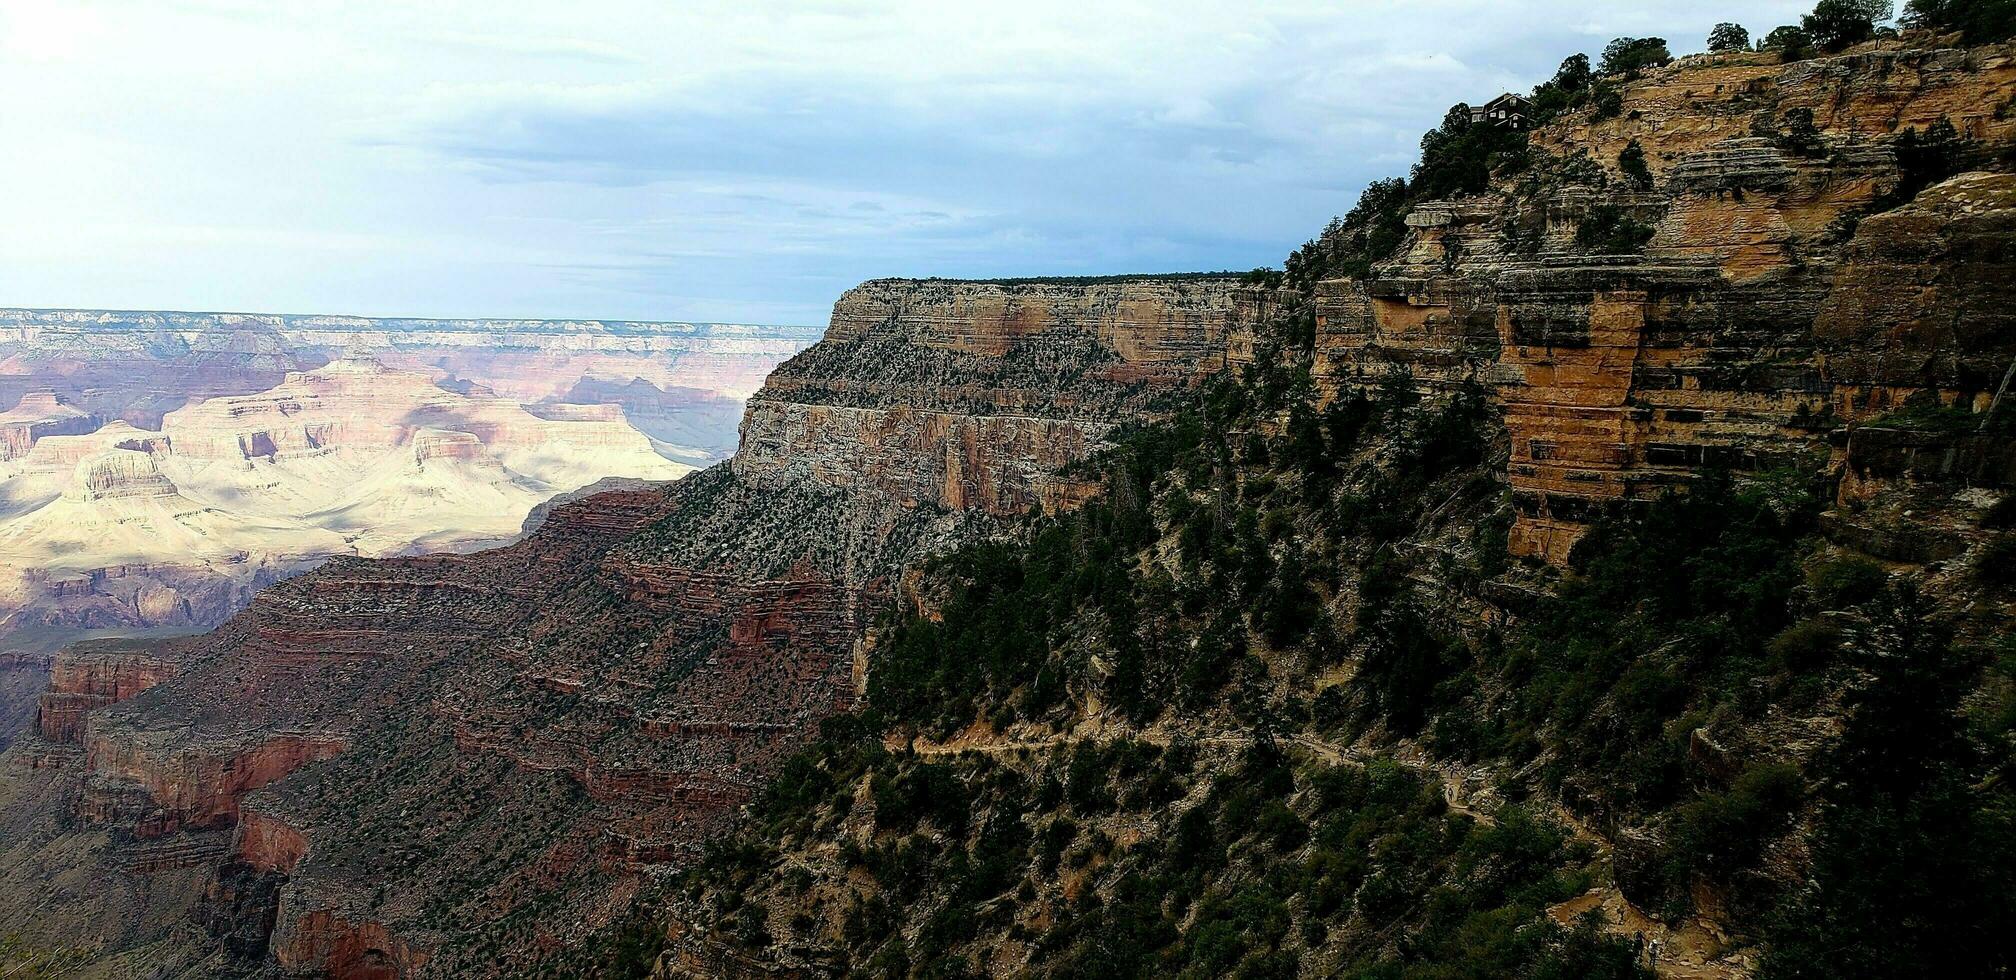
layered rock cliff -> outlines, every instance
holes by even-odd
[[[1178,425],[1151,429],[1086,476],[1111,488],[1071,520],[1020,525],[919,575],[906,610],[866,644],[867,707],[802,756],[710,862],[658,894],[629,930],[606,938],[602,966],[660,978],[794,976],[1773,976],[2004,973],[2009,835],[2016,425],[2016,334],[2008,320],[2012,52],[1999,46],[1960,51],[1923,36],[1787,65],[1777,53],[1702,57],[1582,85],[1612,92],[1531,131],[1478,138],[1454,111],[1410,183],[1373,189],[1353,221],[1393,219],[1392,245],[1339,221],[1330,265],[1291,257],[1281,315],[1227,350],[1238,374]],[[1428,200],[1439,166],[1480,174],[1474,194]],[[1363,274],[1297,278],[1298,266]]]
[[[14,459],[28,454],[38,440],[51,436],[75,435],[91,432],[99,427],[100,421],[90,413],[69,404],[53,392],[39,391],[25,394],[15,406],[0,416],[0,459]]]
[[[758,396],[737,461],[673,484],[616,490],[553,506],[527,540],[499,551],[376,562],[344,560],[272,587],[216,633],[155,647],[148,662],[78,657],[44,701],[42,737],[8,760],[34,774],[37,788],[3,801],[32,830],[6,859],[10,919],[49,896],[35,871],[80,858],[130,883],[47,924],[51,937],[71,935],[94,915],[116,922],[106,955],[173,937],[149,962],[186,965],[226,950],[238,968],[353,977],[424,970],[485,973],[528,964],[611,920],[652,873],[687,862],[821,721],[857,698],[856,644],[908,565],[1008,515],[1074,502],[1058,472],[1086,458],[1114,426],[1164,413],[1223,360],[1228,335],[1244,327],[1230,279],[1041,286],[905,282],[873,283],[836,306],[832,338],[800,357]],[[280,454],[320,439],[290,410],[284,432],[236,412]],[[192,889],[147,878],[210,867],[211,884]],[[889,446],[868,465],[844,461],[879,437]],[[853,413],[845,436],[826,411]]]
[[[659,976],[934,970],[1061,975],[1400,972],[1413,961],[1469,958],[1478,973],[1641,976],[1631,932],[1670,944],[1667,969],[1716,978],[1748,973],[1766,900],[1837,893],[1839,867],[1895,856],[1828,823],[1870,755],[1894,769],[1934,768],[1843,736],[1931,703],[1938,724],[1957,718],[1944,680],[1897,677],[1897,666],[2007,637],[2010,466],[2007,244],[2016,207],[1999,107],[2016,77],[2008,51],[1925,45],[1780,65],[1774,55],[1690,59],[1618,84],[1624,110],[1578,109],[1531,133],[1528,157],[1467,198],[1410,202],[1398,251],[1302,296],[1212,277],[1091,282],[874,281],[841,299],[826,340],[782,367],[752,402],[737,460],[669,486],[626,486],[553,506],[525,541],[481,554],[340,562],[275,586],[213,634],[150,647],[147,662],[79,658],[45,704],[43,731],[0,757],[0,915],[51,944],[97,936],[96,963],[119,968],[361,977],[537,973],[636,909]],[[862,703],[876,710],[835,726],[702,872],[664,889],[829,719]],[[1967,136],[1953,158],[1929,170],[1902,134],[1946,119]],[[1967,682],[1982,716],[2007,717],[2007,682]],[[1095,453],[1141,428],[1155,430],[1109,467]],[[453,461],[467,445],[442,435],[424,453]],[[1970,769],[1952,793],[2001,791]],[[941,568],[919,562],[982,541]],[[1636,140],[1648,176],[1622,166]]]
[[[749,405],[742,427],[742,450],[733,464],[738,477],[758,486],[811,482],[849,491],[866,491],[908,503],[1007,514],[1066,503],[1088,491],[1060,475],[1120,424],[1136,420],[1169,392],[1226,365],[1229,346],[1242,330],[1249,335],[1259,313],[1232,278],[1143,279],[1083,285],[1034,282],[873,281],[849,291],[835,304],[832,325],[822,343],[782,366]]]
[[[1786,65],[1770,54],[1693,56],[1621,85],[1626,113],[1605,119],[1586,109],[1531,134],[1532,165],[1474,197],[1415,206],[1403,250],[1363,279],[1322,282],[1317,295],[1318,376],[1363,382],[1397,369],[1433,385],[1473,378],[1504,405],[1515,506],[1512,553],[1563,562],[1591,520],[1621,504],[1643,503],[1708,467],[1806,467],[1830,454],[1829,432],[1923,398],[1982,411],[2016,355],[2004,294],[2007,176],[1966,175],[1892,211],[1900,187],[1927,179],[1920,162],[1899,159],[1898,141],[1949,123],[1957,133],[1953,165],[1987,161],[2016,139],[2016,124],[2001,110],[2016,93],[2016,54],[1991,49],[1875,49]],[[1614,255],[1582,229],[1620,216],[1648,227],[1641,249]],[[1650,176],[1642,187],[1619,169],[1619,155],[1638,145]],[[1785,136],[1793,117],[1811,117],[1812,144]]]

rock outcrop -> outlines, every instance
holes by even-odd
[[[85,717],[90,711],[123,701],[173,676],[177,662],[152,655],[145,648],[115,641],[74,645],[52,658],[46,691],[40,695],[36,723],[40,737],[51,744],[83,745]]]
[[[0,460],[14,459],[27,455],[38,440],[51,436],[78,435],[94,431],[102,423],[95,415],[69,404],[53,392],[38,391],[25,394],[15,407],[0,415]]]
[[[1058,474],[1097,445],[1115,425],[1135,418],[1169,391],[1227,365],[1233,338],[1252,331],[1258,313],[1232,278],[1144,279],[1083,284],[877,280],[851,290],[836,303],[832,326],[821,344],[781,366],[749,407],[742,426],[743,447],[734,464],[738,477],[757,485],[810,481],[849,491],[869,491],[907,503],[1009,515],[1038,505],[1061,506],[1087,491]]]
[[[617,916],[651,870],[688,861],[825,718],[856,699],[855,645],[906,565],[1009,515],[1080,499],[1057,472],[1084,458],[1114,426],[1169,409],[1196,379],[1222,365],[1228,335],[1241,326],[1232,280],[1139,280],[1121,283],[1016,285],[907,282],[873,283],[836,306],[832,339],[798,359],[758,396],[737,461],[671,484],[630,484],[550,506],[526,539],[496,551],[382,561],[343,559],[271,587],[217,632],[151,648],[173,676],[145,687],[111,660],[78,661],[64,692],[50,692],[38,772],[72,787],[42,797],[43,808],[68,798],[72,830],[54,813],[11,859],[17,868],[88,852],[101,867],[130,867],[110,839],[210,857],[210,882],[175,899],[186,919],[205,923],[205,944],[292,974],[372,975],[495,970],[494,950],[534,958]],[[189,451],[229,460],[314,454],[369,430],[373,419],[323,426],[318,382],[306,375],[276,395],[230,401],[232,423]],[[420,429],[403,464],[469,461],[491,438],[467,419]],[[888,448],[854,463],[830,454],[862,451],[879,438]],[[130,914],[136,899],[122,891],[106,914]]]
[[[1532,132],[1536,169],[1474,198],[1420,205],[1406,218],[1410,233],[1401,254],[1376,266],[1368,279],[1323,282],[1317,296],[1319,381],[1368,383],[1398,370],[1429,386],[1480,383],[1501,403],[1512,449],[1509,476],[1516,504],[1512,552],[1562,563],[1594,517],[1683,485],[1708,466],[1760,471],[1839,456],[1828,432],[1922,398],[1984,410],[2016,354],[2016,333],[2008,324],[2007,174],[1963,174],[1894,210],[1890,198],[1908,178],[1892,148],[1903,132],[1949,121],[1983,156],[2016,140],[2016,124],[1995,110],[2016,94],[2016,57],[2007,49],[1867,51],[1783,66],[1767,54],[1683,58],[1623,87],[1629,114],[1603,120],[1587,109]],[[1652,233],[1641,254],[1593,254],[1576,232],[1600,214],[1642,221]],[[1615,170],[1620,152],[1639,143],[1654,179],[1650,188],[1634,187]],[[1807,148],[1773,134],[1794,111],[1812,112],[1819,144]]]

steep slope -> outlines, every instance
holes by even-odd
[[[1769,53],[1695,58],[1623,78],[1558,77],[1554,113],[1527,134],[1451,113],[1408,183],[1381,186],[1273,277],[867,283],[838,302],[828,339],[783,367],[751,404],[734,461],[670,486],[621,489],[555,506],[526,541],[474,555],[340,562],[275,587],[213,635],[75,662],[44,702],[39,731],[0,758],[0,911],[41,948],[80,943],[99,971],[327,975],[1645,977],[2006,974],[2012,850],[2012,462],[2007,247],[2016,211],[2005,103],[2016,67],[2006,46],[1957,50],[1921,36],[1786,65]]]
[[[1473,125],[1461,106],[1429,140],[1411,182],[1384,186],[1290,261],[1282,313],[1234,355],[1243,369],[1174,423],[1131,434],[1095,474],[1108,492],[1076,513],[968,547],[909,583],[903,617],[870,637],[864,707],[791,762],[735,834],[604,943],[600,972],[643,976],[1630,976],[2001,975],[2009,965],[2010,776],[2016,407],[2005,398],[2016,352],[2006,293],[2016,210],[2006,112],[2016,67],[2009,48],[1945,49],[1923,38],[1787,65],[1774,54],[1701,57],[1588,86],[1582,104],[1529,134]]]
[[[35,723],[38,698],[48,687],[48,672],[50,659],[47,655],[18,652],[0,654],[0,751]]]
[[[528,539],[499,551],[376,562],[341,561],[271,588],[217,633],[159,647],[174,676],[15,749],[6,762],[22,780],[5,808],[21,837],[0,859],[8,922],[18,922],[78,873],[119,880],[25,931],[49,945],[105,934],[96,962],[214,971],[262,968],[361,977],[382,970],[489,974],[532,965],[621,914],[643,882],[688,860],[822,720],[855,700],[855,643],[908,564],[1035,500],[986,488],[1045,485],[1119,423],[1157,415],[1244,324],[1229,279],[1164,284],[1146,278],[1117,288],[972,284],[959,292],[994,297],[988,308],[1079,309],[1089,296],[1130,296],[1125,327],[1143,342],[1165,328],[1189,346],[1179,353],[1110,345],[1111,316],[1054,316],[1034,331],[948,301],[942,283],[878,284],[885,297],[915,291],[888,325],[923,357],[955,338],[996,337],[987,358],[1013,367],[1013,387],[976,376],[870,389],[882,359],[810,353],[752,403],[751,431],[777,432],[772,420],[808,417],[798,391],[853,390],[852,412],[903,432],[915,475],[884,469],[871,481],[796,470],[768,440],[749,439],[736,461],[670,485],[600,494],[554,508]],[[1110,373],[1141,365],[1132,380],[1103,382],[1097,402],[1057,412],[1029,401],[1033,390],[1068,394],[1087,377],[1076,363],[1052,365],[1034,348],[1068,346]],[[990,415],[959,416],[947,405],[1014,405],[1017,425],[1059,434],[1039,458]],[[242,430],[268,434],[276,457],[330,435],[289,412],[287,428],[248,421]],[[918,499],[907,490],[922,481],[977,501]],[[209,869],[211,885],[186,886],[191,870]],[[174,861],[137,861],[132,853],[180,855]],[[939,468],[958,459],[959,480]]]

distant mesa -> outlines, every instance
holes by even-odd
[[[445,321],[185,313],[0,310],[0,402],[14,405],[0,416],[0,647],[50,648],[77,635],[213,626],[265,586],[337,555],[379,556],[478,549],[514,540],[541,503],[603,480],[642,482],[673,480],[731,453],[745,397],[773,367],[817,339],[803,328],[708,324],[452,320]]]
[[[0,460],[10,460],[25,455],[38,439],[50,436],[82,434],[92,432],[100,426],[101,420],[96,415],[70,404],[54,391],[44,389],[25,393],[16,406],[0,416]]]
[[[171,497],[179,495],[176,486],[159,468],[150,453],[135,449],[115,448],[90,457],[80,462],[72,485],[66,492],[66,497],[85,502],[102,500]]]

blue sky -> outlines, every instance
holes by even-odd
[[[259,0],[0,0],[0,305],[823,323],[833,297],[859,280],[888,275],[957,277],[1245,268],[1274,263],[1353,201],[1367,180],[1406,171],[1421,133],[1452,103],[1531,87],[1566,56],[1626,34],[1668,36],[1676,52],[1697,50],[1714,22],[1737,19],[1757,34],[1794,19],[1806,3],[1585,0],[1373,2],[746,2],[441,0],[411,4]]]

